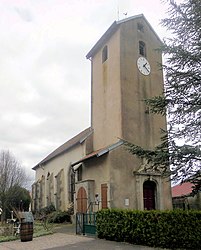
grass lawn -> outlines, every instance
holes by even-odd
[[[41,222],[35,221],[33,227],[33,237],[37,237],[46,235],[54,233],[53,232],[53,230],[56,225],[57,227],[57,224],[48,224],[44,226]],[[0,235],[0,242],[10,241],[19,239],[20,237],[20,235],[14,236],[16,235],[12,235],[12,225],[8,226],[7,224],[6,227],[6,231],[4,235]],[[5,226],[0,225],[0,229],[2,232],[4,226],[5,229]]]

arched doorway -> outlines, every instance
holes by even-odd
[[[156,209],[156,183],[153,181],[148,180],[144,182],[143,187],[143,192],[144,208],[146,210],[152,210]]]
[[[86,213],[87,209],[87,197],[86,190],[82,187],[80,187],[77,194],[77,212]]]

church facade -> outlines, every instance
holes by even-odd
[[[160,143],[160,129],[166,129],[166,117],[151,114],[143,100],[161,94],[163,90],[163,74],[159,66],[162,62],[162,55],[159,49],[162,44],[158,36],[143,15],[138,15],[119,21],[115,21],[92,48],[86,56],[91,62],[91,126],[64,144],[49,155],[33,168],[36,172],[36,180],[32,187],[33,203],[33,210],[37,210],[52,203],[60,210],[65,210],[72,201],[76,212],[95,211],[102,208],[125,208],[142,210],[147,209],[172,209],[171,187],[170,181],[162,177],[159,172],[147,172],[145,168],[146,162],[127,152],[122,141],[126,140],[142,147],[151,149]]]

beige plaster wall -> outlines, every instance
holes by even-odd
[[[110,207],[111,198],[110,197],[110,168],[109,163],[108,154],[106,154],[98,158],[93,158],[90,160],[84,163],[83,168],[83,173],[82,177],[83,181],[77,183],[76,186],[78,186],[83,183],[84,180],[95,180],[93,188],[94,188],[93,191],[92,197],[90,194],[90,201],[95,201],[95,194],[99,194],[99,198],[101,198],[101,184],[107,184],[108,186],[108,192],[107,196],[108,200],[108,207]]]
[[[129,208],[136,209],[136,201],[137,201],[135,184],[133,178],[133,172],[136,167],[140,165],[141,160],[130,154],[125,150],[124,146],[122,146],[117,149],[110,152],[110,164],[111,168],[110,169],[111,197],[111,203],[112,207],[125,208]],[[126,206],[125,199],[129,200],[129,204],[127,205]]]
[[[163,178],[162,182],[163,186],[163,192],[162,196],[164,200],[163,199],[164,203],[164,209],[172,209],[173,207],[172,200],[171,196],[172,198],[171,189],[171,183],[169,178]]]
[[[163,87],[163,76],[162,72],[159,68],[158,63],[161,63],[161,53],[155,50],[161,46],[160,42],[156,37],[144,21],[140,19],[135,21],[130,21],[121,26],[121,37],[120,35],[121,43],[121,69],[122,113],[122,120],[123,138],[133,142],[138,145],[141,145],[145,147],[152,147],[160,142],[160,128],[166,128],[166,122],[165,118],[157,115],[149,114],[146,112],[147,108],[144,103],[143,100],[157,95],[162,93]],[[150,64],[151,68],[151,73],[147,76],[142,75],[137,68],[137,59],[141,56],[139,53],[139,41],[143,41],[146,45],[146,57]],[[144,27],[144,32],[137,31],[137,25],[138,21],[142,23]]]
[[[66,209],[69,203],[69,177],[70,165],[71,163],[76,161],[81,158],[85,155],[85,143],[84,143],[74,147],[73,148],[65,153],[58,156],[53,159],[40,167],[36,169],[36,181],[40,179],[41,179],[42,176],[45,176],[45,189],[44,190],[43,197],[47,197],[48,195],[47,191],[49,187],[46,187],[47,184],[48,185],[47,177],[48,173],[53,174],[53,180],[54,194],[57,192],[56,179],[55,177],[59,174],[61,170],[63,170],[63,174],[62,172],[63,178],[62,182],[63,184],[62,192],[61,196],[63,201],[61,204],[61,209],[64,210]],[[46,198],[42,207],[47,206],[47,202]],[[54,203],[56,206],[56,200],[55,198]]]
[[[161,210],[166,209],[172,209],[172,204],[170,182],[167,178],[165,179],[158,173],[154,172],[150,173],[142,173],[136,172],[142,164],[141,160],[135,156],[129,153],[125,150],[124,146],[123,146],[111,152],[108,158],[110,166],[110,182],[111,204],[112,207],[124,208],[144,210],[143,195],[143,185],[145,181],[150,180],[154,181],[156,184],[156,208]]]
[[[120,33],[117,31],[111,38],[100,50],[92,59],[92,126],[94,130],[93,140],[94,150],[102,148],[116,142],[118,137],[121,137],[121,106],[120,83],[120,45],[119,40]],[[102,64],[102,50],[106,44],[108,47],[108,59]]]
[[[148,114],[143,99],[155,96],[162,93],[163,87],[163,72],[159,69],[159,65],[162,61],[161,53],[155,50],[161,47],[161,43],[152,31],[142,19],[136,20],[136,19],[127,22],[120,26],[120,29],[112,36],[110,40],[105,43],[96,55],[92,59],[92,126],[94,129],[94,150],[104,147],[113,143],[120,137],[136,143],[136,144],[148,147],[152,147],[156,145],[160,142],[160,128],[166,128],[166,118],[158,115]],[[137,60],[139,56],[139,41],[145,42],[146,46],[147,58],[151,66],[151,74],[147,76],[142,75],[137,68]],[[106,44],[108,47],[108,59],[102,64],[102,50]],[[143,23],[144,27],[144,33],[137,30],[137,22]]]

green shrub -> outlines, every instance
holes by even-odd
[[[52,204],[50,204],[50,205],[43,208],[38,211],[37,210],[34,214],[34,219],[37,220],[43,220],[51,213],[56,210],[54,205]]]
[[[67,222],[71,222],[71,218],[69,213],[67,212],[69,211],[55,211],[51,213],[48,217],[48,222],[53,223],[60,223]]]
[[[54,211],[56,211],[55,206],[52,204],[50,204],[50,205],[43,208],[39,211],[40,214],[44,214],[47,215]]]
[[[178,248],[191,249],[201,249],[201,212],[197,211],[184,211],[180,210],[168,211],[138,211],[130,210],[113,209],[109,210],[102,210],[97,213],[97,229],[98,237],[112,240],[129,242],[130,243],[150,246],[155,247],[169,248],[174,249]]]

